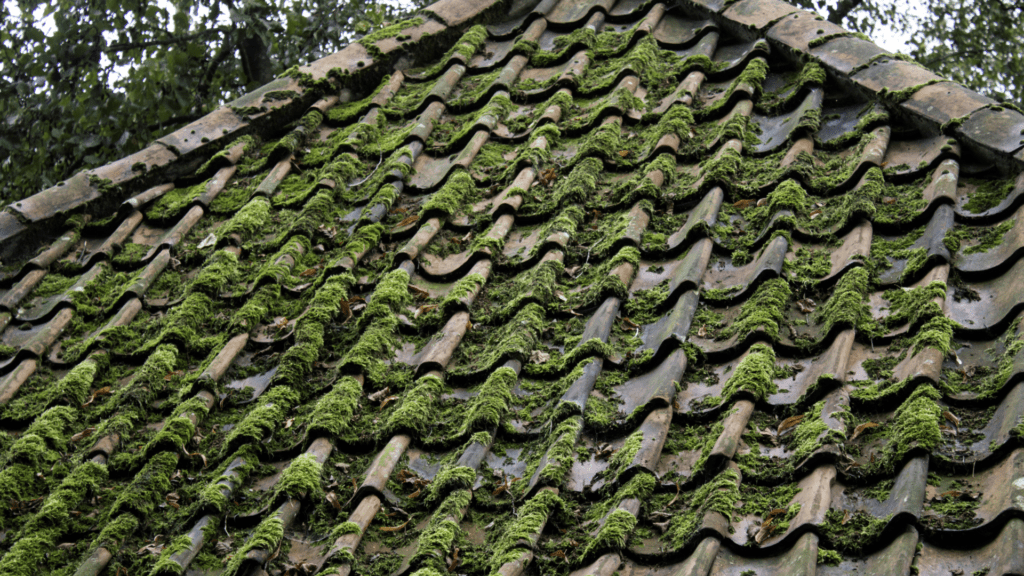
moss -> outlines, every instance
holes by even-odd
[[[926,286],[921,286],[910,289],[901,289],[886,291],[883,296],[890,304],[890,313],[884,320],[886,326],[890,329],[907,323],[914,326],[920,321],[931,317],[944,315],[940,307],[934,300],[945,298],[947,288],[945,282],[934,281]]]
[[[251,240],[268,222],[270,210],[270,202],[265,197],[259,196],[251,200],[229,220],[224,225],[217,229],[215,233],[219,239],[227,238],[236,233],[244,243]]]
[[[881,535],[891,516],[878,517],[863,511],[857,511],[851,514],[839,509],[829,509],[825,515],[825,521],[818,526],[825,540],[830,546],[851,554],[856,554],[875,543],[876,538]]]
[[[94,539],[90,545],[90,549],[94,550],[100,547],[104,547],[110,549],[116,549],[129,538],[133,536],[139,527],[139,520],[133,515],[128,513],[124,513],[109,521],[103,527],[98,536]]]
[[[485,284],[486,280],[481,274],[469,274],[456,282],[451,288],[435,309],[421,316],[420,324],[434,325],[439,323],[459,309],[465,307],[464,300],[477,291]]]
[[[183,574],[185,567],[172,560],[171,556],[190,549],[192,546],[192,540],[187,534],[175,537],[163,550],[150,572],[150,576],[157,576],[161,574]]]
[[[765,281],[741,307],[740,314],[734,322],[722,332],[722,337],[728,337],[737,334],[744,335],[753,333],[757,328],[763,328],[766,334],[774,340],[778,340],[780,327],[784,321],[784,315],[791,293],[788,283],[782,278]]]
[[[360,534],[363,532],[357,523],[351,521],[347,521],[343,522],[333,529],[331,535],[336,539],[349,534]]]
[[[296,323],[295,344],[283,354],[274,381],[287,384],[300,389],[308,387],[307,376],[312,372],[313,366],[324,347],[324,334],[326,325],[334,320],[348,298],[347,294],[349,286],[354,285],[354,278],[348,273],[330,277],[315,293],[304,316]]]
[[[975,190],[969,195],[968,200],[962,207],[965,211],[975,214],[979,214],[997,206],[1007,197],[1014,188],[1015,177],[1003,180],[980,180],[968,179],[965,183],[976,185]]]
[[[768,202],[769,212],[773,213],[783,209],[789,209],[798,214],[806,213],[809,209],[809,203],[806,193],[800,184],[793,180],[789,179],[779,184],[768,196]]]
[[[931,451],[941,443],[942,437],[939,426],[942,421],[942,408],[936,403],[942,396],[931,384],[917,387],[896,411],[891,426],[891,441],[887,448],[893,460],[900,458],[915,444],[927,450]]]
[[[773,381],[775,369],[775,355],[773,350],[762,342],[752,346],[724,386],[722,394],[724,398],[730,398],[736,394],[742,392],[750,393],[756,401],[762,401],[769,395],[777,392],[777,387]]]
[[[882,87],[876,94],[881,98],[890,101],[895,104],[901,104],[912,98],[916,92],[925,87],[944,81],[942,78],[934,78],[923,83],[900,90],[890,90],[886,87]]]
[[[282,519],[275,514],[263,520],[256,528],[250,537],[234,554],[228,563],[224,572],[225,575],[236,576],[247,556],[248,552],[255,550],[264,550],[271,551],[276,549],[283,539],[284,535],[284,529]]]
[[[284,386],[279,386],[267,390],[260,398],[256,406],[249,411],[241,422],[229,431],[225,438],[223,452],[227,453],[243,443],[258,442],[276,429],[284,419],[285,414],[299,401],[300,395],[296,391]]]
[[[463,516],[463,511],[469,504],[472,498],[472,492],[468,490],[458,490],[449,495],[434,513],[429,523],[420,535],[415,552],[410,562],[414,566],[434,569],[446,574],[447,566],[444,559],[462,533],[459,523]]]
[[[281,287],[278,283],[266,285],[255,291],[235,313],[231,320],[229,330],[231,334],[248,333],[265,321],[268,316],[274,302],[280,298]]]
[[[549,485],[558,486],[564,482],[573,462],[576,442],[582,429],[583,421],[581,417],[570,417],[562,421],[553,431],[551,435],[553,439],[546,453],[547,463],[540,473],[540,478]]]
[[[834,39],[842,37],[858,38],[865,41],[871,42],[871,40],[866,34],[844,31],[843,32],[835,33],[816,37],[809,41],[808,46],[812,49],[823,45]]]
[[[801,462],[815,452],[822,446],[828,444],[841,444],[845,442],[846,436],[844,431],[829,428],[822,418],[821,413],[824,408],[824,401],[820,401],[811,408],[794,430],[792,435],[793,457],[796,461]]]
[[[689,498],[690,510],[685,513],[674,515],[670,522],[666,535],[672,543],[675,549],[681,548],[689,542],[696,532],[705,513],[712,511],[719,513],[731,522],[735,511],[735,504],[740,498],[740,493],[738,488],[739,476],[735,470],[727,469],[720,473],[712,480],[701,485]]]
[[[498,425],[502,418],[507,412],[512,401],[512,391],[517,382],[517,373],[509,367],[502,367],[492,373],[480,388],[476,396],[469,401],[464,409],[466,414],[460,432],[462,434],[477,429],[494,427]]]
[[[962,327],[955,321],[944,316],[934,316],[928,320],[911,339],[913,354],[917,354],[923,349],[927,347],[936,349],[942,352],[944,357],[952,351],[952,339],[955,329]]]
[[[171,452],[161,452],[152,456],[140,472],[136,474],[128,486],[119,493],[109,511],[109,516],[113,517],[125,512],[129,512],[141,517],[151,514],[157,505],[172,488],[170,478],[177,467],[178,459],[177,455]]]
[[[394,431],[422,431],[436,417],[436,404],[446,389],[444,382],[441,378],[431,375],[427,375],[418,379],[412,389],[406,392],[401,403],[389,417],[386,429]]]
[[[437,475],[427,489],[426,502],[433,502],[450,493],[457,490],[471,490],[477,478],[477,474],[474,469],[466,466],[450,466],[442,469]]]
[[[323,473],[323,467],[313,454],[305,453],[295,458],[283,472],[274,489],[275,498],[279,498],[283,495],[289,498],[307,498],[313,501],[319,501],[323,495],[323,491],[321,487],[321,480]]]
[[[624,509],[615,509],[607,518],[594,538],[589,540],[585,545],[582,552],[582,557],[590,557],[597,551],[611,549],[618,549],[624,547],[636,526],[637,520],[633,514]]]
[[[208,181],[183,188],[175,188],[167,192],[152,203],[145,211],[146,218],[150,220],[164,220],[173,217],[199,197],[205,191],[210,181]]]
[[[609,462],[610,465],[609,470],[613,472],[615,476],[621,474],[632,462],[643,443],[644,435],[642,430],[637,430],[627,438],[623,445],[613,456]]]
[[[531,542],[540,535],[541,527],[547,523],[552,516],[559,517],[567,516],[569,510],[567,505],[554,491],[546,490],[540,490],[517,510],[515,517],[507,526],[504,532],[493,547],[493,553],[490,558],[489,563],[492,574],[497,571],[502,565],[517,560],[526,550],[522,542]]]
[[[428,215],[439,213],[445,217],[450,217],[467,207],[478,194],[475,185],[469,173],[460,169],[450,176],[443,187],[429,197],[422,207],[419,214],[421,219]]]
[[[396,336],[398,324],[397,314],[412,301],[408,292],[409,274],[400,268],[389,273],[381,279],[370,298],[366,308],[358,323],[361,334],[359,341],[344,355],[341,365],[356,365],[362,369],[369,382],[373,383],[384,382],[388,367],[383,363],[392,359],[398,343]]]
[[[107,479],[106,467],[92,462],[86,462],[76,466],[45,499],[37,512],[26,521],[17,539],[0,561],[0,572],[14,576],[33,576],[39,573],[39,567],[46,565],[46,559],[53,551],[61,538],[70,527],[72,510],[88,495],[98,494],[101,486]]]
[[[824,332],[829,333],[835,326],[853,326],[862,336],[873,337],[881,336],[883,331],[874,319],[868,302],[871,286],[870,274],[866,268],[858,267],[850,270],[840,278],[827,302],[816,313],[817,319],[824,324]]]
[[[362,395],[362,388],[355,378],[346,376],[338,379],[334,384],[330,392],[321,397],[314,406],[307,428],[307,437],[326,436],[330,438],[341,438],[348,439],[351,426]]]

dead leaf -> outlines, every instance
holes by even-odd
[[[158,556],[162,553],[164,546],[156,544],[149,544],[139,549],[137,553],[139,555],[143,555],[148,553],[154,556]]]
[[[850,518],[850,514],[849,510],[845,510],[844,513],[843,519],[841,520],[841,524],[844,525],[848,522]]]
[[[419,298],[424,299],[429,298],[430,295],[428,291],[411,284],[409,284],[407,288],[412,293]]]
[[[95,431],[95,427],[89,427],[82,431],[73,435],[70,440],[74,443],[77,443],[78,441],[91,435]]]
[[[200,250],[215,245],[217,240],[215,234],[211,233],[196,247]]]
[[[411,522],[411,518],[404,523],[398,526],[392,527],[385,527],[379,528],[383,532],[396,532],[404,530],[407,525]]]
[[[851,442],[855,439],[865,431],[872,428],[880,426],[879,424],[874,422],[867,422],[856,427],[853,434],[850,439]]]
[[[810,219],[812,220],[820,216],[821,216],[822,212],[821,210],[815,210],[810,213]]]
[[[384,398],[388,396],[390,392],[390,387],[386,387],[383,389],[368,395],[368,399],[373,402],[380,402]]]
[[[176,492],[172,492],[165,496],[165,500],[167,504],[175,509],[180,509],[179,501],[180,497]]]
[[[756,206],[761,207],[767,205],[768,200],[766,199],[768,198],[762,198],[758,200]]]
[[[787,418],[780,424],[777,431],[777,435],[781,435],[784,431],[794,427],[800,423],[806,416],[802,414]]]
[[[108,385],[95,391],[90,397],[82,406],[83,407],[90,405],[98,396],[104,395],[108,395],[111,393],[111,389]]]
[[[286,420],[284,427],[284,429],[288,429],[292,426],[294,422],[294,418],[290,418]]]
[[[884,203],[882,204],[891,205],[896,203],[896,198],[892,197],[884,197],[882,201]]]
[[[535,350],[531,352],[529,361],[533,364],[541,364],[545,363],[549,361],[551,357],[549,353],[539,350]]]
[[[697,336],[701,338],[705,338],[707,334],[706,325],[707,324],[702,324],[700,328],[698,330]]]
[[[797,307],[799,308],[802,313],[811,313],[815,311],[816,307],[816,302],[809,298],[804,298],[796,302]]]
[[[473,328],[473,324],[471,321],[467,320],[466,329],[467,332],[472,330]]]
[[[944,418],[953,424],[957,428],[959,429],[960,419],[953,414],[949,411],[944,411],[943,414]]]
[[[327,502],[331,504],[336,510],[339,510],[343,507],[339,501],[337,494],[333,491],[326,493],[326,497]]]
[[[418,307],[414,314],[414,319],[418,319],[421,315],[425,313],[433,310],[438,307],[435,305],[425,305]]]
[[[752,199],[743,199],[733,203],[732,207],[739,209],[745,209],[756,204],[756,201]]]
[[[622,322],[629,330],[633,330],[641,327],[634,322],[628,317],[622,317]]]
[[[317,273],[317,269],[315,268],[307,268],[307,269],[300,273],[299,276],[302,277],[309,277],[313,276]]]
[[[627,158],[630,154],[630,150],[620,150],[618,153],[619,156],[623,158]]]
[[[414,223],[419,219],[419,215],[414,215],[405,218],[394,227],[402,227],[410,225]]]
[[[396,395],[392,395],[384,399],[382,403],[381,404],[380,409],[383,410],[389,403],[398,399],[400,397]]]
[[[165,381],[169,381],[173,379],[175,376],[179,376],[184,374],[184,370],[176,370],[165,375],[164,378]]]
[[[567,298],[564,294],[563,292],[556,290],[555,293],[556,297],[562,302],[567,302]]]

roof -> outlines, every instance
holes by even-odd
[[[809,13],[773,0],[649,2],[630,0],[512,2],[444,0],[323,60],[298,69],[133,155],[16,203],[1,212],[0,496],[7,508],[0,527],[0,572],[7,574],[478,574],[669,575],[1022,573],[1024,530],[1024,347],[1017,290],[1024,236],[1024,115],[933,74]]]

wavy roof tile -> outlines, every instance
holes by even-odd
[[[1024,351],[1019,290],[1024,242],[1024,115],[941,78],[809,13],[775,0],[479,2],[444,0],[323,60],[297,70],[131,156],[7,207],[0,217],[3,265],[0,295],[1,574],[548,575],[1020,574],[1024,533]]]

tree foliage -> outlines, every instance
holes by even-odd
[[[0,14],[0,201],[10,202],[49,187],[83,169],[99,166],[137,151],[155,139],[203,115],[269,80],[290,66],[309,62],[340,49],[361,34],[404,16],[402,12],[428,4],[430,0],[403,0],[403,9],[375,0],[169,0],[161,3],[136,0],[4,0]],[[907,10],[909,0],[791,0],[796,4],[815,11],[850,30],[877,36],[886,26],[909,40],[910,57],[939,73],[1001,101],[1017,101],[1024,86],[1024,57],[1017,48],[1024,35],[1024,0],[925,0],[923,9]]]
[[[405,10],[425,4],[423,0],[406,1],[404,10],[373,0],[170,0],[166,2],[135,0],[5,0],[0,10],[0,197],[5,203],[47,188],[83,169],[99,166],[137,151],[155,139],[210,112],[223,104],[269,81],[291,65],[304,64],[341,49],[359,35],[403,16]]]

